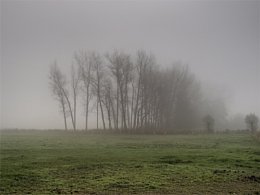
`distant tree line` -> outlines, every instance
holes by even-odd
[[[96,52],[79,51],[75,53],[70,73],[70,79],[61,70],[56,61],[50,66],[49,80],[52,93],[59,103],[64,121],[65,129],[68,129],[68,117],[71,122],[73,129],[77,130],[77,101],[80,95],[84,100],[83,106],[85,118],[85,130],[89,128],[88,121],[90,112],[94,111],[96,114],[96,129],[112,129],[121,132],[141,132],[164,133],[175,132],[179,130],[185,131],[200,126],[202,119],[201,104],[202,96],[199,83],[194,76],[189,70],[187,66],[175,63],[171,67],[163,68],[156,61],[155,56],[144,51],[138,51],[135,56],[122,52],[116,51],[102,55]],[[208,116],[204,120],[207,124],[208,131],[213,131],[213,119]]]

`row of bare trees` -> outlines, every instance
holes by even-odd
[[[67,130],[67,118],[70,118],[74,130],[77,129],[76,123],[77,113],[77,101],[79,96],[83,97],[84,101],[83,107],[85,111],[85,130],[89,127],[88,123],[89,113],[95,111],[96,113],[96,128],[100,129],[100,122],[102,125],[102,129],[114,129],[120,131],[138,131],[161,132],[165,133],[181,127],[188,128],[186,124],[194,125],[196,117],[196,106],[200,98],[200,92],[198,83],[189,71],[187,66],[177,65],[163,69],[158,65],[154,56],[143,51],[138,51],[136,55],[132,56],[126,53],[115,51],[102,56],[96,52],[89,52],[81,51],[74,54],[74,62],[71,69],[70,82],[64,73],[59,68],[56,62],[51,65],[50,72],[50,84],[52,93],[59,103],[64,120],[65,128]]]

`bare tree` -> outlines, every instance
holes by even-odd
[[[74,57],[77,64],[79,68],[80,74],[80,78],[83,84],[83,88],[82,89],[84,101],[85,111],[85,130],[89,129],[88,128],[88,123],[89,107],[90,101],[92,97],[91,88],[91,83],[93,75],[92,76],[93,70],[93,64],[91,60],[89,59],[89,55],[87,52],[81,51],[77,53],[76,52]]]
[[[79,88],[80,76],[78,69],[73,66],[75,65],[72,65],[71,68],[71,82],[73,98],[73,117],[74,119],[73,124],[73,128],[75,132],[76,129],[76,121],[77,105],[77,97],[79,92]]]
[[[118,128],[119,122],[119,110],[121,107],[121,129],[127,129],[127,123],[128,119],[130,121],[128,112],[129,108],[129,101],[128,86],[131,80],[132,63],[131,62],[130,55],[120,52],[122,53],[120,53],[116,51],[111,54],[112,55],[107,55],[107,58],[110,63],[110,64],[109,68],[115,80],[116,84],[116,128]]]
[[[116,105],[115,128],[118,129],[119,127],[119,88],[122,79],[121,66],[118,52],[116,50],[112,55],[107,54],[106,57],[110,63],[109,68],[111,72],[113,77],[115,78],[116,87],[116,95],[115,93],[116,99]]]
[[[112,98],[112,84],[110,80],[111,79],[106,79],[105,84],[104,82],[103,94],[104,98],[102,99],[104,103],[102,104],[104,104],[107,111],[107,116],[109,125],[109,129],[112,129],[112,121],[114,121],[115,114],[114,110],[114,106]]]
[[[98,116],[98,105],[100,108],[103,125],[103,128],[106,129],[104,114],[103,108],[102,97],[102,89],[104,85],[104,77],[105,79],[104,71],[104,67],[102,63],[102,59],[100,55],[97,53],[93,52],[90,56],[91,63],[93,64],[93,68],[94,76],[92,82],[93,88],[97,97],[97,118]]]
[[[246,115],[245,120],[247,127],[252,131],[250,132],[255,132],[258,128],[258,123],[259,119],[255,114],[251,113],[251,114]]]
[[[49,77],[50,81],[50,85],[52,93],[54,96],[54,97],[59,103],[62,109],[62,112],[64,120],[65,130],[67,130],[67,125],[66,116],[67,118],[66,111],[66,102],[62,89],[66,84],[66,82],[63,76],[57,66],[56,61],[50,68],[50,73]]]
[[[215,121],[213,117],[212,116],[208,114],[209,115],[206,115],[203,119],[203,123],[204,121],[207,131],[207,132],[212,133],[214,130],[214,125]]]
[[[121,54],[122,56],[122,76],[123,74],[122,83],[122,87],[120,87],[121,101],[122,112],[123,120],[123,128],[126,129],[128,128],[130,119],[129,108],[129,85],[131,81],[132,77],[132,72],[133,66],[130,57],[130,55],[125,54]]]
[[[135,128],[135,129],[143,126],[143,114],[145,98],[145,93],[146,87],[145,83],[148,83],[148,74],[146,73],[150,65],[153,64],[154,60],[153,56],[150,55],[150,56],[144,51],[138,51],[137,54],[135,65],[136,76],[137,80],[136,82],[135,98],[134,97],[135,101],[133,108],[133,128]]]
[[[71,104],[69,100],[69,94],[67,88],[66,90],[67,81],[66,77],[61,71],[58,67],[56,61],[55,63],[51,65],[50,72],[50,77],[49,75],[51,90],[52,88],[52,93],[56,96],[61,105],[64,119],[65,127],[66,130],[67,128],[67,123],[66,118],[67,114],[66,107],[68,107],[68,111],[70,115],[72,122],[74,128],[74,119]]]

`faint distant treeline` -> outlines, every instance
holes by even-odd
[[[70,79],[60,70],[56,62],[51,65],[50,72],[50,84],[52,93],[59,103],[64,120],[65,129],[67,129],[67,117],[71,122],[74,130],[77,129],[76,123],[77,115],[77,102],[79,95],[85,99],[83,104],[85,116],[85,129],[88,129],[88,120],[90,111],[95,110],[96,114],[96,129],[114,129],[120,131],[160,132],[162,133],[193,129],[200,126],[203,113],[201,109],[202,105],[202,96],[199,83],[195,78],[193,74],[189,72],[188,66],[184,66],[180,64],[174,64],[170,67],[164,68],[157,64],[155,56],[148,54],[144,51],[138,51],[136,55],[132,56],[126,53],[115,51],[105,55],[101,55],[96,52],[89,52],[81,51],[74,54],[74,62],[71,68]]]

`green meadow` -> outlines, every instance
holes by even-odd
[[[15,130],[1,131],[1,145],[0,149],[1,169],[0,194],[260,194],[260,140],[248,133],[229,133],[178,135],[148,135],[114,134],[97,134],[82,132]]]

